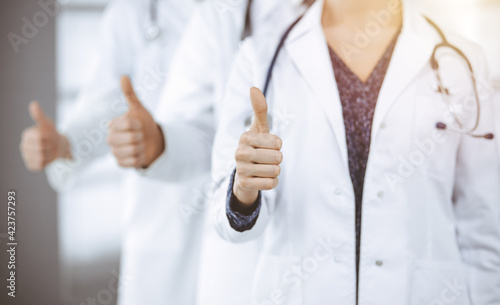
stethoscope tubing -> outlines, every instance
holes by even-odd
[[[470,136],[477,138],[493,139],[495,136],[491,133],[477,135],[473,133],[479,126],[481,108],[480,103],[476,80],[473,68],[467,56],[457,47],[448,42],[447,38],[437,24],[427,17],[423,16],[427,21],[437,32],[441,39],[441,43],[437,44],[434,49],[430,59],[430,63],[431,67],[435,73],[438,83],[439,88],[438,88],[449,111],[453,117],[459,128],[446,127],[446,124],[439,122],[435,125],[439,129],[446,129],[453,132]],[[439,64],[436,58],[436,54],[439,49],[445,47],[454,50],[466,63],[469,70],[474,92],[476,104],[476,118],[474,126],[467,130],[463,130],[463,125],[457,115],[454,107],[449,100],[449,93],[443,85],[439,69]],[[286,40],[293,28],[297,25],[304,15],[301,15],[298,19],[293,22],[287,29],[282,36],[275,51],[272,59],[267,71],[266,77],[263,89],[263,94],[266,98],[275,65],[280,52],[283,47]],[[252,117],[251,116],[244,121],[247,128],[251,123]],[[268,114],[269,118],[272,117]]]

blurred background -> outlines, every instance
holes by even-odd
[[[7,299],[5,289],[0,294],[1,304],[33,304],[37,302],[54,305],[73,305],[88,304],[87,297],[94,298],[114,280],[119,269],[120,224],[121,199],[119,189],[120,173],[110,156],[103,157],[79,174],[76,186],[62,193],[57,194],[49,188],[43,173],[32,174],[24,168],[18,149],[21,131],[32,123],[26,108],[31,100],[38,99],[46,111],[56,118],[63,117],[70,109],[81,84],[88,74],[88,68],[99,49],[97,42],[99,21],[108,0],[61,0],[61,10],[47,22],[27,44],[22,45],[16,54],[7,37],[10,32],[19,33],[23,25],[23,17],[30,18],[42,9],[36,0],[17,0],[8,2],[0,12],[0,28],[2,32],[0,89],[1,109],[0,131],[2,139],[1,168],[1,190],[6,199],[8,189],[15,189],[18,194],[18,225],[17,236],[20,243],[17,256],[18,272],[18,296],[14,303],[11,298]],[[500,105],[500,9],[500,0],[412,0],[429,16],[443,26],[456,32],[481,45],[487,55],[496,90],[496,104]],[[3,204],[0,213],[1,279],[7,278],[5,249],[6,237],[6,209]],[[101,304],[115,304],[117,298],[115,293],[112,299]],[[500,106],[496,116],[500,118]]]

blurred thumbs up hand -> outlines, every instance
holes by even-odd
[[[278,179],[281,169],[279,165],[282,162],[283,156],[280,150],[282,146],[282,141],[278,136],[270,134],[267,112],[268,109],[266,99],[260,90],[254,87],[250,91],[251,102],[254,113],[254,119],[250,130],[242,134],[239,141],[239,145],[235,154],[236,164],[236,173],[233,188],[233,192],[240,203],[247,207],[253,204],[258,198],[258,191],[263,190],[269,190],[277,187],[278,183]]]
[[[147,168],[162,154],[165,149],[164,137],[162,131],[146,108],[142,104],[137,97],[131,84],[129,77],[123,76],[121,79],[121,87],[129,106],[129,110],[126,114],[114,119],[110,122],[109,133],[107,140],[113,154],[117,160],[118,164],[123,167],[142,168]]]
[[[66,158],[70,159],[71,155],[69,143],[66,137],[60,134],[57,130],[52,120],[48,117],[45,114],[37,101],[30,102],[29,108],[30,116],[36,124],[23,131],[20,146],[20,150],[26,167],[32,171],[39,171],[44,169],[49,164],[58,158]]]

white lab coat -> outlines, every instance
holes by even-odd
[[[228,75],[234,58],[240,46],[247,4],[246,0],[227,2],[212,0],[204,3],[192,19],[185,32],[174,59],[169,81],[166,86],[156,114],[165,136],[166,151],[145,173],[148,177],[169,181],[181,180],[187,178],[183,173],[191,174],[195,171],[203,171],[210,162],[213,134]],[[215,231],[213,226],[210,222],[204,228],[204,239],[200,257],[200,266],[197,305],[226,305],[248,304],[255,267],[260,247],[258,240],[236,245],[221,239]],[[253,36],[258,37],[266,36],[267,32],[284,28],[296,18],[304,9],[300,1],[258,0],[252,3]],[[203,205],[188,205],[182,209],[186,219],[204,214],[208,208]],[[209,200],[211,185],[208,181],[203,191],[203,197]]]
[[[500,230],[497,217],[500,206],[500,175],[495,142],[435,130],[436,122],[446,120],[447,110],[436,89],[436,80],[428,62],[433,48],[440,40],[434,29],[408,3],[404,9],[403,27],[378,99],[373,122],[370,152],[364,186],[359,284],[359,305],[413,304],[491,305],[500,303]],[[355,228],[354,194],[348,168],[346,142],[341,105],[325,38],[320,24],[323,1],[317,1],[292,31],[276,64],[267,99],[273,118],[272,132],[283,138],[283,160],[278,189],[262,192],[262,207],[254,229],[240,233],[232,229],[226,216],[225,207],[229,175],[218,189],[214,201],[218,208],[215,215],[215,226],[223,238],[234,242],[240,242],[260,237],[264,238],[261,255],[255,273],[253,297],[254,304],[356,304]],[[267,46],[276,45],[279,35],[273,39],[260,41],[249,40],[242,48],[230,77],[215,141],[213,170],[218,173],[234,156],[239,137],[245,130],[244,121],[252,112],[249,97],[250,86],[263,86],[268,65],[274,52]],[[448,86],[455,97],[471,94],[471,86],[462,62],[450,55],[441,57],[441,67]],[[456,36],[449,35],[449,40],[459,46],[470,58],[478,77],[485,79],[485,62],[477,47]],[[491,101],[482,100],[481,122],[477,132],[491,132],[493,127]]]
[[[181,35],[192,13],[197,6],[196,1],[174,1],[166,0],[158,2],[158,24],[162,31],[161,36],[153,41],[146,40],[145,33],[150,24],[150,0],[117,0],[108,5],[103,21],[101,36],[101,52],[89,84],[84,89],[78,100],[74,114],[63,122],[61,130],[69,138],[75,162],[59,160],[46,169],[50,182],[58,190],[70,185],[78,170],[109,151],[106,141],[107,122],[128,110],[119,87],[120,75],[130,75],[135,89],[145,107],[152,112],[156,108],[162,86],[170,68],[170,63]],[[116,216],[123,216],[123,233],[121,267],[121,283],[118,299],[119,305],[156,304],[195,304],[198,256],[200,244],[201,218],[195,218],[189,223],[184,219],[181,207],[199,199],[197,188],[202,187],[206,174],[189,174],[189,179],[168,182],[147,180],[133,169],[123,169],[124,183],[122,190],[127,199],[123,204],[123,211]]]
[[[494,103],[495,125],[495,136],[500,136],[500,86],[497,86],[494,93],[494,98],[493,105]],[[496,139],[499,155],[499,159],[500,157],[500,140]]]

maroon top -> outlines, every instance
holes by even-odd
[[[349,169],[354,191],[355,197],[356,253],[356,263],[357,273],[359,273],[361,223],[363,190],[366,167],[368,159],[372,124],[375,108],[380,90],[388,68],[393,52],[395,46],[399,36],[399,31],[390,44],[367,80],[363,82],[358,78],[333,50],[329,48],[332,63],[340,99],[342,106],[345,129]]]

